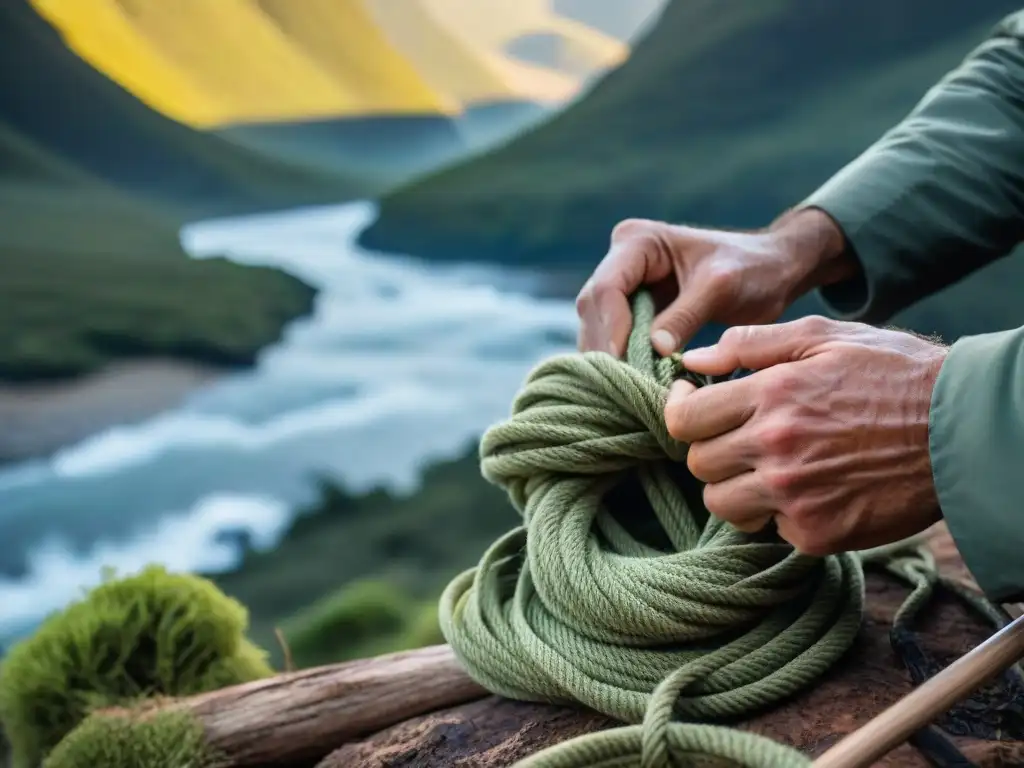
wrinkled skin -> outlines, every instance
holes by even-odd
[[[780,535],[806,554],[820,555],[881,545],[920,532],[941,518],[932,475],[928,441],[928,420],[932,390],[947,351],[945,346],[909,333],[813,317],[777,325],[728,328],[717,345],[683,354],[684,366],[701,373],[722,374],[741,367],[756,371],[748,376],[698,389],[680,381],[671,392],[665,411],[668,430],[676,439],[689,443],[688,466],[694,475],[705,482],[704,499],[709,511],[746,531],[758,530],[774,517]]]
[[[693,228],[646,220],[628,220],[619,224],[612,233],[610,249],[578,296],[576,304],[580,320],[579,349],[600,350],[621,357],[632,325],[628,297],[642,286],[650,289],[663,308],[652,326],[652,342],[663,356],[682,348],[702,326],[712,321],[730,325],[774,322],[787,306],[809,289],[839,280],[854,272],[857,265],[844,257],[844,237],[826,214],[813,209],[782,217],[771,229],[755,232],[734,232]]]
[[[652,344],[664,356],[680,349],[709,321],[731,326],[716,346],[684,353],[684,366],[699,373],[724,374],[743,367],[756,371],[748,377],[699,389],[680,381],[673,390],[664,411],[670,433],[690,445],[688,460],[691,471],[705,483],[705,500],[711,512],[745,530],[757,530],[774,518],[780,534],[802,552],[818,554],[865,548],[891,542],[926,528],[940,517],[928,451],[928,418],[932,389],[947,351],[944,346],[908,333],[816,317],[769,327],[795,299],[809,290],[854,276],[859,268],[838,226],[822,211],[807,209],[786,214],[768,229],[754,232],[725,232],[643,220],[627,220],[613,230],[610,249],[577,298],[580,349],[623,354],[632,323],[628,297],[642,286],[652,291],[660,308],[652,329]]]

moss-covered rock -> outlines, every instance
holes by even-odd
[[[166,711],[149,714],[142,712],[128,712],[121,714],[91,714],[62,740],[43,762],[42,768],[208,768],[216,765],[215,755],[207,746],[202,725],[189,713],[178,711]]]
[[[108,578],[79,601],[47,619],[34,635],[14,646],[0,665],[0,718],[12,747],[14,768],[34,768],[77,725],[96,708],[130,704],[154,696],[188,695],[272,675],[266,654],[246,639],[247,611],[242,605],[224,595],[211,581],[192,575],[173,574],[158,566],[150,566],[137,575],[120,579]]]

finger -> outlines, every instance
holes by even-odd
[[[620,355],[624,352],[632,324],[629,297],[642,285],[663,280],[672,274],[671,260],[662,242],[654,237],[613,234],[613,242],[607,254],[598,266],[590,281],[591,300],[586,310],[586,324],[593,327],[589,348],[607,351]]]
[[[687,464],[693,476],[706,483],[719,483],[755,469],[757,455],[745,433],[747,431],[741,427],[711,439],[694,442],[689,447],[687,455]]]
[[[680,350],[712,317],[718,297],[709,291],[698,281],[682,286],[676,299],[656,317],[652,326],[652,343],[659,354],[666,356]]]
[[[739,530],[750,533],[761,530],[774,516],[777,510],[764,490],[756,472],[751,471],[733,477],[721,482],[705,485],[703,493],[703,499],[708,511],[717,518],[727,521]]]
[[[681,395],[673,391],[668,398],[665,408],[666,426],[671,436],[680,442],[691,443],[712,438],[735,429],[747,421],[755,410],[753,395],[748,377],[702,387],[689,394]]]
[[[837,329],[838,324],[823,317],[813,316],[786,323],[766,325],[735,326],[727,329],[716,344],[708,347],[685,351],[682,359],[684,366],[695,372],[710,375],[723,375],[741,368],[758,370],[782,363],[801,359],[828,337]]]

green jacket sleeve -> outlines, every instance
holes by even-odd
[[[1024,238],[1024,10],[1002,20],[987,40],[928,92],[905,119],[809,197],[801,207],[813,206],[824,210],[838,222],[862,268],[858,277],[824,289],[820,293],[832,313],[845,319],[881,323],[909,305],[944,288],[1007,253]]]
[[[819,292],[832,313],[843,318],[877,323],[1008,253],[1024,236],[1024,11],[1004,19],[989,38],[926,94],[910,115],[803,203],[824,210],[839,223],[861,268],[858,276]],[[959,339],[950,350],[933,392],[929,436],[934,479],[942,512],[967,566],[988,596],[996,602],[1024,600],[1024,327],[1016,330]]]
[[[1024,327],[1009,331],[961,338],[952,346],[939,374],[932,396],[929,435],[932,468],[941,510],[964,561],[980,586],[994,602],[1024,602]]]

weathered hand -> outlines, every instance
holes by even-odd
[[[715,346],[684,352],[683,365],[702,374],[724,374],[743,367],[754,371],[749,376],[700,388],[677,382],[664,409],[668,428],[676,439],[689,443],[688,467],[705,484],[704,500],[710,512],[746,531],[758,530],[774,516],[780,535],[802,552],[818,555],[879,546],[922,531],[941,517],[933,482],[928,442],[931,393],[948,348],[910,333],[810,316],[784,325],[730,327]]]
[[[580,318],[579,346],[581,350],[599,350],[622,356],[632,324],[629,298],[641,285],[649,288],[662,308],[652,327],[652,341],[659,354],[668,355],[683,347],[704,324],[714,321],[732,325],[775,322],[790,303],[807,290],[852,274],[857,266],[845,251],[845,238],[835,223],[821,211],[807,208],[781,217],[770,229],[754,232],[735,232],[680,226],[649,220],[626,220],[614,228],[609,251],[579,294],[576,307]]]

